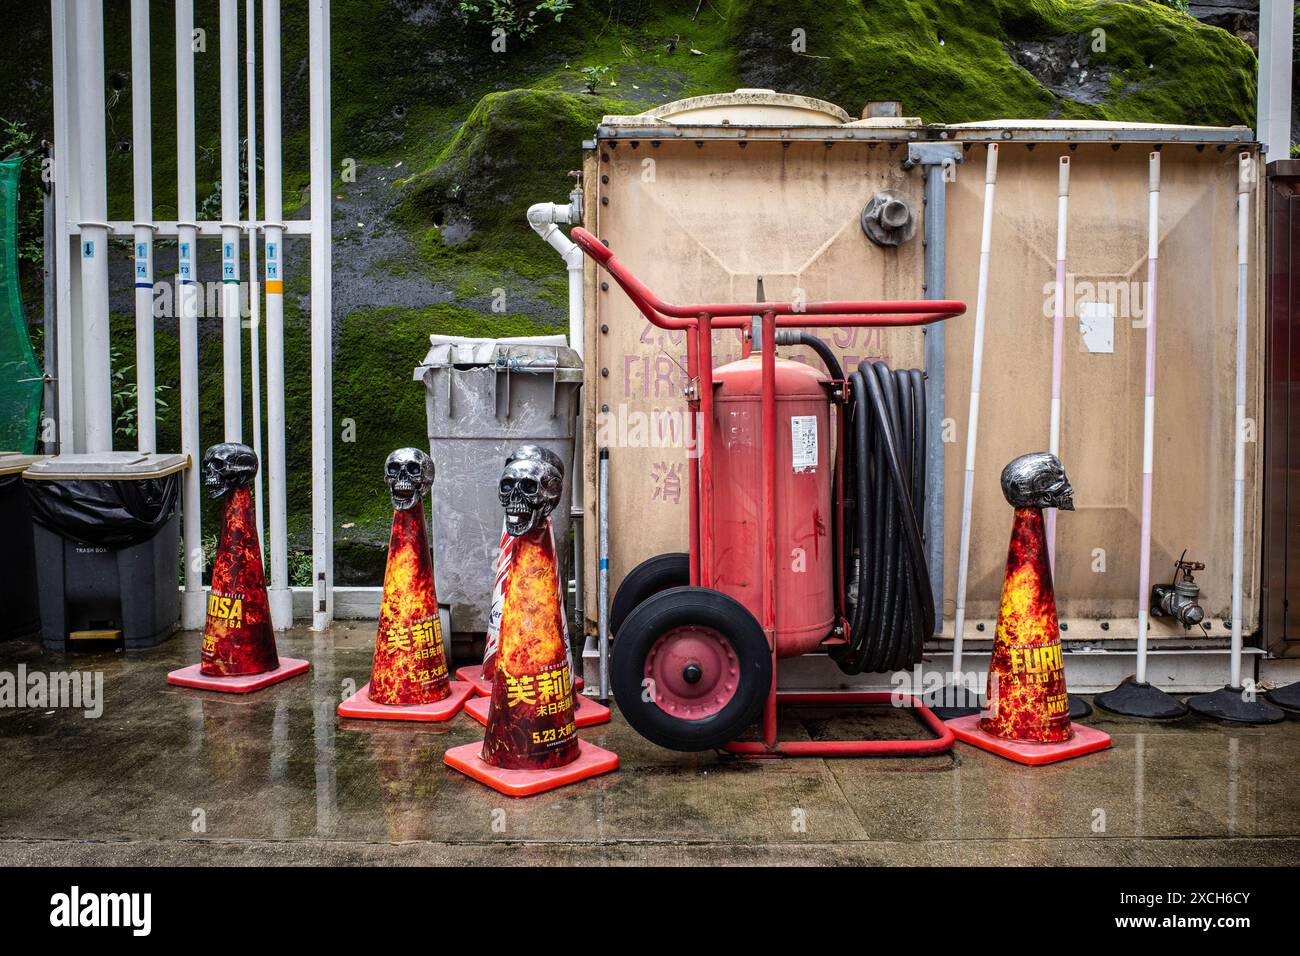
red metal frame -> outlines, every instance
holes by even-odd
[[[593,234],[580,227],[572,228],[571,239],[613,277],[645,317],[658,328],[686,332],[688,389],[691,435],[699,454],[688,459],[690,576],[692,585],[710,587],[709,557],[713,551],[711,445],[712,389],[712,331],[719,329],[745,329],[756,314],[762,316],[761,414],[764,437],[762,483],[766,525],[762,564],[765,582],[776,580],[776,446],[775,336],[777,327],[895,327],[924,325],[965,313],[965,303],[952,300],[862,301],[816,303],[765,303],[674,305],[663,301],[629,271]],[[824,741],[779,741],[777,734],[777,704],[842,704],[890,702],[894,695],[882,693],[777,694],[776,589],[766,585],[761,624],[773,654],[773,678],[762,715],[762,742],[733,742],[724,749],[741,756],[840,756],[933,754],[951,749],[954,734],[916,698],[910,698],[921,721],[940,736],[923,740]],[[843,528],[838,530],[836,573],[841,622],[847,636],[847,622],[843,620]],[[837,461],[836,476],[842,497],[842,462]],[[842,448],[843,415],[837,418]]]

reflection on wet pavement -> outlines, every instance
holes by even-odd
[[[313,661],[309,674],[243,698],[167,687],[166,672],[198,659],[198,635],[186,633],[150,652],[49,655],[30,641],[0,643],[0,671],[91,669],[104,672],[103,715],[89,720],[78,710],[0,708],[0,862],[571,862],[779,862],[1097,864],[1294,864],[1300,861],[1300,722],[1261,728],[1228,728],[1191,718],[1171,724],[1149,724],[1096,714],[1088,723],[1113,734],[1112,750],[1061,764],[1029,769],[959,744],[953,754],[917,759],[744,761],[707,754],[680,755],[651,746],[620,721],[582,731],[582,736],[621,755],[619,772],[534,798],[510,801],[443,766],[445,749],[481,738],[482,728],[463,714],[445,725],[339,721],[335,706],[367,680],[374,626],[360,622],[317,635],[297,630],[280,638],[280,652]],[[880,711],[854,714],[811,708],[783,715],[782,734],[796,738],[919,733],[907,713]]]

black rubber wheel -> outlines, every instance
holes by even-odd
[[[716,748],[737,738],[759,718],[772,681],[772,655],[762,628],[749,611],[733,598],[712,589],[686,586],[663,591],[646,598],[628,616],[612,649],[611,684],[621,713],[643,737],[668,749],[688,753]]]
[[[609,630],[612,637],[616,637],[622,624],[637,606],[652,595],[672,588],[686,586],[690,584],[689,555],[685,553],[665,553],[650,558],[637,565],[624,577],[611,602],[609,622]]]

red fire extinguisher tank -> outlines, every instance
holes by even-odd
[[[777,432],[776,467],[776,580],[777,596],[776,645],[779,658],[814,652],[830,632],[835,622],[832,504],[832,467],[828,378],[807,364],[777,358],[775,362]],[[714,369],[713,425],[711,446],[713,487],[711,586],[741,602],[761,623],[765,583],[762,572],[765,513],[762,504],[762,457],[761,358],[757,350],[748,357]]]

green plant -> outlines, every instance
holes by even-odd
[[[125,443],[134,443],[138,434],[137,409],[138,387],[133,374],[135,366],[121,364],[121,352],[115,349],[109,354],[112,367],[112,404],[115,436]],[[157,384],[155,388],[155,401],[158,422],[163,420],[170,409],[169,403],[161,397],[163,392],[171,390],[171,385]]]
[[[548,16],[556,23],[560,22],[563,14],[573,8],[572,0],[542,0],[530,3],[525,0],[487,0],[483,3],[462,1],[459,5],[460,12],[468,21],[484,24],[520,39],[528,39],[542,24],[538,15]]]
[[[1189,0],[1155,0],[1160,4],[1181,13],[1185,14],[1189,13]]]
[[[290,587],[310,587],[312,583],[312,552],[292,549],[287,552],[289,583]]]
[[[44,267],[44,230],[42,197],[44,193],[44,160],[42,146],[24,122],[1,119],[0,124],[0,160],[17,158],[23,160],[22,183],[19,200],[17,239],[17,253],[20,261],[29,263],[38,270]]]

